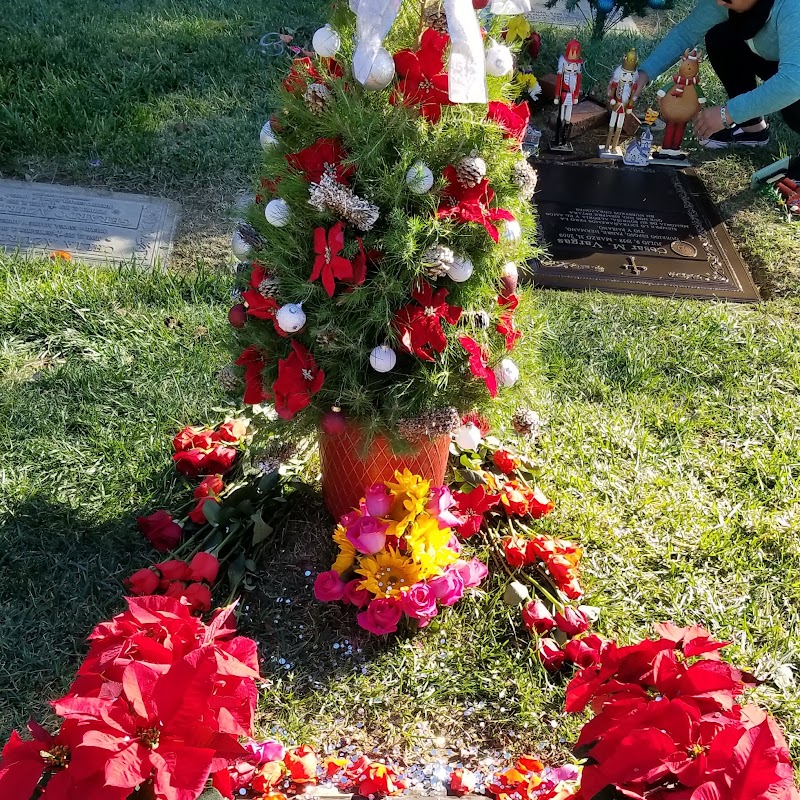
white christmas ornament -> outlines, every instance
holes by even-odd
[[[314,33],[312,40],[312,47],[317,55],[328,58],[335,56],[341,46],[341,39],[338,33],[329,25],[325,25]]]
[[[518,381],[520,374],[518,367],[511,359],[503,359],[499,365],[494,370],[497,381],[500,386],[504,388],[510,388]]]
[[[375,348],[371,351],[369,358],[371,367],[378,372],[383,373],[389,372],[395,367],[397,359],[396,353],[389,346],[383,345]]]
[[[522,230],[518,220],[505,220],[501,230],[501,238],[505,241],[515,243],[520,241],[522,237]]]
[[[393,81],[395,74],[395,63],[392,54],[382,46],[377,52],[373,61],[367,72],[364,80],[362,83],[365,89],[372,91],[379,91],[386,88]]]
[[[434,175],[427,165],[418,160],[408,171],[406,177],[406,182],[411,191],[417,194],[425,194],[433,187],[434,181]]]
[[[263,149],[266,149],[277,144],[278,140],[272,128],[270,121],[268,120],[263,126],[260,132],[260,143]]]
[[[306,316],[302,308],[302,304],[286,304],[277,311],[276,318],[277,323],[281,330],[287,333],[295,333],[301,330],[305,324],[306,320]]]
[[[265,208],[265,219],[272,225],[278,227],[282,227],[288,224],[291,214],[289,206],[287,202],[279,197],[268,202]]]
[[[474,265],[469,259],[456,256],[452,265],[447,274],[449,278],[458,283],[467,281],[472,275],[474,271]]]
[[[492,41],[485,55],[485,61],[487,74],[495,77],[500,77],[511,73],[513,69],[513,54],[509,48],[494,41]]]
[[[473,422],[467,422],[455,430],[454,435],[454,440],[457,446],[463,450],[475,450],[481,442],[483,437],[479,428]]]
[[[237,229],[232,236],[231,247],[233,254],[238,258],[243,259],[248,257],[252,251],[252,247],[244,239],[239,231]]]

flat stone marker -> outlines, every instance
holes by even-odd
[[[699,177],[671,167],[635,168],[611,164],[540,161],[533,163],[539,174],[538,190],[533,200],[537,206],[541,243],[549,249],[548,259],[532,262],[534,285],[557,288],[585,289],[707,299],[717,298],[738,301],[759,301],[758,292]]]
[[[137,265],[147,268],[166,263],[170,254],[179,208],[175,202],[149,196],[55,185],[5,180],[0,180],[0,248],[10,252],[17,250],[36,255],[47,255],[55,251],[67,251],[74,259],[96,264],[136,261]]]

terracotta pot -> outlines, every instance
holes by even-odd
[[[443,485],[449,454],[450,436],[445,435],[435,439],[421,441],[414,451],[398,454],[393,452],[390,442],[383,436],[375,437],[364,453],[365,435],[357,425],[348,422],[346,429],[338,436],[319,431],[319,444],[323,499],[327,508],[337,520],[344,514],[357,507],[366,489],[375,483],[392,479],[396,470],[408,469],[437,485]]]

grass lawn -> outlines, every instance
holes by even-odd
[[[589,602],[602,608],[599,631],[626,641],[645,634],[655,620],[700,621],[733,642],[729,657],[768,680],[756,694],[785,724],[795,757],[800,757],[800,690],[777,691],[769,680],[779,664],[800,669],[800,424],[800,315],[797,235],[768,203],[739,193],[760,154],[706,160],[702,172],[731,215],[731,227],[771,301],[755,307],[540,291],[529,333],[540,341],[536,360],[524,366],[535,407],[547,420],[540,447],[544,487],[558,505],[543,525],[585,545]],[[188,491],[169,466],[170,438],[178,426],[217,419],[225,403],[213,374],[226,362],[228,278],[220,271],[179,276],[103,270],[10,257],[0,261],[0,436],[5,454],[0,476],[0,740],[66,686],[83,652],[82,638],[97,621],[120,608],[121,577],[152,558],[132,527],[137,512],[178,504]],[[120,2],[110,6],[84,0],[70,5],[30,2],[2,15],[0,33],[12,46],[0,49],[0,168],[6,176],[75,181],[170,194],[208,217],[247,182],[258,154],[257,131],[265,112],[262,97],[274,64],[257,52],[260,34],[322,15],[320,3]],[[265,682],[259,719],[265,730],[322,743],[417,748],[421,757],[440,744],[513,752],[528,749],[556,756],[578,727],[561,715],[563,681],[545,675],[500,597],[501,583],[458,607],[419,638],[387,644],[363,640],[350,613],[309,599],[313,575],[330,564],[330,525],[318,507],[299,508],[285,547],[265,563],[257,589],[246,599],[243,625],[261,644]],[[595,50],[592,77],[601,80],[630,42],[620,37]],[[202,225],[196,225],[179,254],[181,267],[207,258]],[[554,34],[547,37],[547,54],[558,46]]]

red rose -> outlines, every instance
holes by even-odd
[[[238,453],[237,449],[221,446],[216,446],[211,452],[207,453],[202,465],[202,474],[223,474],[229,470],[233,465]]]
[[[582,668],[592,667],[600,661],[600,652],[603,642],[599,636],[593,635],[582,639],[572,639],[565,645],[565,654],[566,660]]]
[[[565,659],[565,655],[556,641],[550,638],[544,638],[539,640],[539,656],[545,668],[551,671],[558,671],[562,666]]]
[[[316,777],[317,758],[312,748],[307,745],[304,745],[287,751],[284,760],[284,764],[288,771],[293,782],[298,783],[306,783],[314,781]]]
[[[171,582],[188,580],[189,565],[185,562],[181,560],[176,560],[172,559],[161,563],[155,566],[163,580]]]
[[[493,456],[493,462],[496,467],[501,470],[504,474],[509,476],[513,474],[515,470],[519,468],[520,464],[520,461],[512,456],[506,449],[500,449],[495,452]]]
[[[525,605],[522,612],[522,616],[524,623],[528,629],[542,635],[554,627],[556,623],[553,616],[544,604],[540,600],[532,601]]]
[[[183,595],[188,602],[191,610],[199,612],[205,612],[211,610],[211,591],[209,587],[202,583],[191,583],[185,590]]]
[[[199,525],[204,525],[207,521],[203,508],[206,503],[212,500],[212,498],[205,497],[200,499],[192,510],[187,515],[191,521]]]
[[[196,477],[200,475],[203,469],[206,454],[202,450],[196,449],[177,451],[173,457],[178,472],[188,477]]]
[[[585,613],[579,609],[567,606],[563,610],[555,615],[555,621],[558,629],[562,631],[569,636],[574,636],[588,630],[590,623]]]
[[[216,499],[220,495],[224,488],[224,482],[221,475],[210,475],[205,477],[194,491],[193,495],[195,499],[212,498]]]
[[[152,595],[157,591],[159,584],[159,577],[154,571],[148,568],[144,568],[139,570],[124,580],[124,585],[131,595],[137,596]]]
[[[514,568],[520,568],[527,565],[529,562],[527,558],[527,544],[526,540],[515,537],[510,537],[503,540],[503,546],[507,562]]]
[[[160,552],[167,552],[178,544],[182,535],[182,529],[172,518],[168,512],[162,510],[145,517],[137,517],[137,524],[138,528],[155,549]]]
[[[178,433],[173,439],[173,446],[176,452],[194,449],[198,449],[202,450],[212,448],[212,438],[213,430],[206,428],[187,426]]]
[[[222,442],[236,444],[242,441],[247,432],[247,423],[241,419],[234,419],[223,424],[212,434],[211,438],[214,443],[218,443]]]
[[[220,566],[219,561],[213,554],[206,552],[200,552],[194,556],[189,565],[189,580],[194,581],[204,581],[212,585],[217,578]]]

